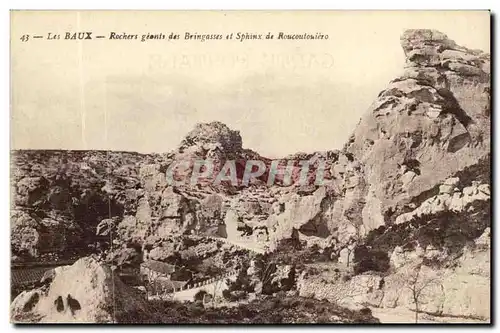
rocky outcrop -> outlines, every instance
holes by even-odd
[[[385,90],[381,92],[369,111],[361,120],[346,148],[362,164],[366,183],[370,185],[365,205],[370,208],[370,213],[366,215],[363,223],[368,226],[368,215],[384,219],[379,225],[391,222],[403,211],[408,203],[459,171],[476,163],[481,158],[489,154],[490,131],[489,104],[490,75],[489,71],[490,59],[488,54],[461,47],[441,33],[433,30],[407,30],[400,39],[406,57],[406,68],[401,76],[393,80]]]
[[[46,287],[23,292],[15,298],[11,305],[11,313],[12,321],[17,322],[74,323],[99,323],[114,322],[117,312],[146,312],[147,308],[143,297],[130,287],[126,286],[117,278],[109,267],[104,266],[92,258],[82,258],[70,266],[63,266],[55,269],[52,282]]]
[[[367,304],[377,307],[403,307],[417,311],[412,288],[422,288],[418,306],[418,311],[441,316],[488,319],[490,311],[490,286],[489,279],[490,251],[488,244],[490,220],[490,89],[490,59],[488,54],[462,47],[439,32],[430,30],[407,30],[400,40],[408,62],[404,73],[389,84],[388,88],[381,92],[369,111],[362,119],[345,148],[360,165],[358,174],[367,185],[356,197],[357,204],[362,206],[362,230],[364,235],[355,250],[354,272],[365,272],[341,282],[330,281],[333,285],[309,279],[298,283],[301,294],[361,305]],[[343,247],[339,260],[346,261],[347,248]],[[374,273],[369,270],[381,270],[385,276]]]
[[[102,220],[115,217],[121,218],[125,214],[135,214],[136,202],[142,191],[136,188],[139,183],[137,175],[138,163],[154,160],[155,156],[148,156],[135,153],[96,151],[49,151],[23,150],[12,152],[12,188],[13,202],[11,222],[12,238],[12,252],[17,258],[29,260],[43,257],[47,254],[63,257],[70,253],[77,252],[81,255],[92,253],[88,245],[94,246],[96,229]]]
[[[398,216],[395,221],[396,224],[410,222],[424,216],[431,216],[439,213],[448,211],[459,212],[472,212],[478,203],[488,201],[490,200],[490,184],[478,184],[474,180],[471,186],[467,186],[460,190],[457,186],[460,180],[456,177],[452,178],[448,178],[443,184],[439,186],[439,194],[428,199],[422,202],[422,204],[410,212]]]
[[[179,146],[178,151],[181,152],[188,150],[192,147],[197,151],[201,145],[201,147],[206,146],[212,148],[208,150],[209,156],[211,152],[215,154],[215,151],[219,150],[228,155],[235,155],[241,152],[243,148],[242,143],[242,139],[238,131],[230,130],[225,124],[218,122],[211,122],[213,123],[200,124],[196,125],[194,129],[186,135]]]
[[[20,258],[28,258],[37,257],[44,254],[51,253],[63,252],[69,248],[69,244],[79,239],[82,232],[80,226],[73,221],[67,221],[66,216],[57,215],[52,212],[48,216],[41,218],[35,214],[31,214],[23,210],[11,210],[11,250],[16,257]]]
[[[455,260],[452,265],[442,266],[432,266],[420,265],[421,262],[438,261],[448,255],[443,250],[428,248],[410,252],[401,251],[394,253],[391,259],[396,272],[385,279],[385,293],[380,305],[384,307],[406,307],[412,310],[416,308],[412,293],[412,288],[421,290],[418,301],[419,311],[442,316],[454,316],[467,318],[490,319],[490,313],[490,248],[489,243],[490,237],[489,227],[475,242],[465,248],[462,256]]]
[[[441,32],[430,30],[408,30],[401,36],[401,44],[407,61],[402,74],[390,82],[363,117],[343,151],[299,153],[280,159],[281,166],[293,161],[290,186],[283,172],[277,174],[270,187],[268,171],[245,187],[240,185],[247,160],[262,160],[268,169],[273,161],[243,147],[242,135],[219,122],[197,124],[173,151],[162,155],[147,155],[107,152],[20,152],[15,160],[14,180],[16,209],[61,212],[82,228],[82,237],[94,235],[97,225],[104,219],[119,217],[118,230],[126,242],[140,243],[152,235],[164,237],[175,234],[204,234],[263,242],[271,246],[281,239],[289,237],[297,229],[300,237],[334,238],[341,243],[364,236],[378,227],[409,219],[408,212],[420,205],[452,205],[459,204],[456,197],[453,204],[445,197],[447,193],[433,193],[437,183],[447,187],[444,181],[460,171],[472,166],[489,154],[490,130],[490,56],[482,52],[461,47]],[[235,161],[237,186],[226,180],[214,185],[212,181],[228,160]],[[195,161],[213,161],[212,175],[202,177],[193,185],[190,181]],[[299,160],[309,160],[310,168],[306,176],[309,182],[306,186],[297,183],[300,173]],[[186,162],[185,168],[173,168],[173,180],[185,179],[184,185],[172,185],[167,175],[169,168]],[[319,168],[323,168],[324,184],[312,183]]]
[[[297,287],[301,296],[327,300],[354,309],[364,306],[387,308],[403,307],[412,311],[417,311],[436,316],[456,317],[466,319],[475,319],[488,320],[490,316],[491,305],[489,301],[491,292],[490,285],[490,232],[489,227],[475,242],[464,249],[462,256],[442,266],[428,266],[428,262],[439,262],[448,256],[447,252],[430,246],[410,251],[406,251],[398,246],[391,255],[391,269],[390,274],[381,275],[373,272],[369,272],[344,279],[332,279],[326,280],[307,276],[304,271],[297,280]],[[417,305],[415,301],[415,293],[417,297]]]
[[[306,297],[310,297],[318,299],[325,299],[333,303],[352,309],[358,309],[362,308],[368,304],[368,300],[375,302],[383,297],[384,280],[380,275],[374,274],[366,274],[353,276],[347,275],[336,268],[334,273],[330,274],[328,278],[309,274],[305,270],[297,277],[297,289],[300,296]]]

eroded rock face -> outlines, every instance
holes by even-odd
[[[384,297],[379,306],[386,307],[404,307],[414,310],[416,307],[411,289],[421,290],[418,300],[419,311],[440,315],[466,317],[484,319],[490,318],[490,268],[489,227],[472,247],[468,247],[464,250],[464,254],[456,261],[454,266],[446,267],[430,267],[418,264],[424,260],[439,260],[436,256],[446,257],[446,252],[429,249],[429,248],[407,253],[402,252],[397,256],[405,258],[399,261],[395,274],[388,276],[385,280]],[[391,259],[395,261],[395,254]]]
[[[446,180],[443,185],[439,185],[439,194],[428,199],[422,202],[422,204],[410,212],[398,216],[395,221],[396,224],[410,222],[423,216],[431,216],[443,212],[449,211],[466,213],[474,211],[476,205],[481,202],[486,202],[490,200],[490,184],[478,184],[475,182],[471,186],[467,186],[462,189],[457,188],[453,185],[458,185],[459,179],[457,176]]]
[[[297,278],[297,287],[300,296],[309,297],[313,297],[319,299],[326,299],[331,302],[350,308],[358,308],[362,307],[368,303],[380,301],[383,296],[383,278],[377,275],[369,274],[355,276],[347,280],[339,281],[329,281],[329,283],[315,279],[308,278],[304,273]]]
[[[438,315],[489,320],[490,306],[489,302],[490,288],[490,220],[489,212],[490,197],[485,194],[489,187],[476,184],[465,186],[458,176],[446,180],[444,184],[453,186],[455,190],[466,193],[466,204],[457,206],[457,210],[452,210],[447,206],[434,206],[435,210],[427,208],[428,202],[408,213],[408,219],[387,228],[376,236],[373,230],[363,242],[375,253],[389,252],[389,267],[384,270],[383,285],[371,284],[365,293],[356,294],[356,287],[361,282],[338,284],[324,295],[332,298],[342,290],[343,300],[356,304],[369,304],[375,307],[404,307],[413,311],[417,309],[413,292],[418,290],[418,311]],[[320,284],[310,288],[307,280],[301,284],[304,293],[313,289],[328,290],[327,286]],[[351,277],[354,282],[365,276],[373,276],[374,273],[369,272]],[[367,258],[356,258],[357,264],[363,264]],[[477,199],[479,188],[484,190]],[[432,197],[429,202],[436,202],[436,198]],[[380,273],[374,275],[381,277]]]
[[[489,55],[461,47],[441,33],[433,30],[407,30],[400,39],[407,60],[407,64],[403,75],[393,80],[385,90],[381,92],[369,111],[361,120],[347,148],[363,165],[366,183],[370,185],[366,205],[371,207],[371,214],[366,214],[364,225],[369,215],[383,216],[386,223],[394,219],[405,204],[464,168],[474,164],[489,153],[490,120],[488,115],[490,78],[489,71]]]
[[[137,188],[139,182],[137,174],[137,163],[141,161],[146,163],[155,157],[133,153],[97,151],[65,151],[23,150],[12,152],[12,188],[13,202],[11,222],[12,236],[12,254],[21,259],[32,260],[42,257],[46,254],[63,257],[73,250],[85,255],[90,254],[88,246],[95,243],[95,235],[97,227],[102,220],[117,217],[121,218],[125,214],[135,214],[136,202],[141,195],[141,190]]]
[[[37,222],[25,212],[13,211],[11,214],[11,241],[12,251],[15,253],[21,253],[25,251],[32,255],[36,255],[37,250],[39,242],[39,234],[37,230]]]
[[[54,270],[53,280],[47,288],[40,288],[23,292],[15,298],[11,305],[11,317],[14,322],[29,322],[36,321],[48,323],[98,323],[114,322],[115,311],[147,311],[143,298],[133,289],[123,284],[113,273],[110,268],[102,265],[94,259],[88,257],[80,259],[72,265],[59,267]]]
[[[11,249],[13,253],[22,257],[38,257],[41,253],[62,252],[67,248],[69,243],[78,239],[81,232],[80,227],[73,221],[68,222],[65,216],[53,214],[44,218],[39,217],[22,210],[13,210],[11,213]]]
[[[357,204],[362,206],[362,226],[365,232],[363,243],[370,251],[364,253],[374,257],[369,260],[356,258],[358,267],[366,264],[364,271],[378,267],[377,260],[386,257],[383,267],[386,277],[367,272],[332,286],[309,280],[299,283],[301,294],[309,294],[333,300],[338,299],[360,305],[367,304],[378,307],[404,307],[415,310],[416,306],[409,284],[416,275],[415,286],[429,284],[420,294],[419,311],[440,315],[488,319],[490,310],[489,298],[490,292],[489,276],[490,254],[488,237],[490,221],[490,121],[489,117],[490,63],[489,55],[459,46],[440,32],[429,30],[408,30],[400,40],[408,61],[404,73],[389,84],[362,119],[345,148],[361,166],[359,174],[367,185],[356,197]],[[365,290],[357,292],[361,285]]]
[[[299,291],[301,296],[312,297],[329,300],[350,308],[354,308],[368,305],[373,307],[390,308],[402,307],[416,312],[414,290],[417,294],[418,312],[441,316],[449,316],[487,320],[490,316],[490,250],[489,245],[490,233],[489,228],[476,240],[474,245],[465,248],[462,256],[449,265],[431,266],[423,265],[425,261],[439,261],[439,255],[443,258],[447,257],[446,251],[429,247],[406,251],[399,247],[395,248],[391,258],[392,267],[390,273],[385,275],[369,272],[341,281],[322,281],[308,277],[302,274],[297,281]]]

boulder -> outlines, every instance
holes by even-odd
[[[110,268],[89,257],[79,259],[74,265],[58,267],[54,270],[55,276],[49,286],[45,289],[41,288],[23,292],[15,298],[11,305],[11,317],[13,322],[73,323],[107,323],[116,322],[117,312],[147,312],[147,306],[143,298],[133,289],[123,284]]]

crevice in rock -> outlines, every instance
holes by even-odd
[[[284,213],[285,211],[285,203],[279,203],[279,213]]]
[[[471,138],[470,134],[467,132],[458,135],[450,139],[449,144],[448,142],[447,152],[454,153],[465,147],[465,146],[471,142]]]
[[[420,162],[416,159],[406,159],[403,164],[405,166],[406,166],[407,171],[412,171],[417,175],[421,175],[420,166]]]
[[[459,103],[451,91],[447,89],[443,88],[436,89],[440,95],[443,97],[445,101],[443,107],[443,112],[452,113],[460,123],[467,129],[470,124],[474,122],[472,118],[462,109]]]

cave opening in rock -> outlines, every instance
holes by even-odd
[[[67,296],[67,302],[68,306],[70,309],[72,314],[74,315],[77,310],[81,310],[81,306],[79,302],[69,294]]]
[[[443,111],[453,114],[462,125],[466,128],[473,122],[473,119],[463,110],[458,101],[450,90],[443,88],[439,88],[438,93],[445,99],[445,103]]]
[[[59,312],[63,312],[64,310],[64,304],[63,300],[61,296],[58,296],[56,300],[54,302],[55,307],[56,305],[56,310]]]
[[[92,241],[95,236],[95,231],[98,224],[101,220],[114,217],[115,216],[123,216],[124,209],[122,205],[107,197],[107,196],[95,193],[91,195],[80,203],[73,206],[73,211],[74,217],[78,224],[83,226],[85,239]]]

